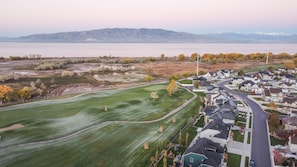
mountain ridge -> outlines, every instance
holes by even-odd
[[[184,32],[179,32],[161,29],[139,28],[107,28],[103,29],[99,29],[84,31],[79,31],[63,32],[43,34],[35,34],[8,39],[5,41],[26,42],[83,42],[106,43],[170,43],[234,43],[297,43],[297,35],[295,34],[288,35],[276,34],[255,33],[251,34],[227,33],[205,34],[196,34]]]

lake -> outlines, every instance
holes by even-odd
[[[0,57],[19,56],[23,56],[33,54],[39,54],[43,57],[87,57],[110,56],[108,55],[119,57],[158,57],[162,54],[169,57],[177,56],[180,54],[184,54],[189,57],[193,53],[197,53],[201,54],[208,53],[240,53],[244,54],[260,52],[262,53],[271,52],[275,54],[286,52],[286,53],[293,54],[297,53],[297,44],[271,44],[231,43],[161,43],[33,43],[11,42],[0,42]]]

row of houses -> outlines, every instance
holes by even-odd
[[[297,107],[297,96],[294,95],[297,94],[297,78],[293,75],[289,73],[284,73],[288,71],[284,70],[285,69],[274,70],[273,74],[271,71],[261,71],[257,73],[245,75],[246,76],[234,78],[230,83],[230,85],[236,87],[236,88],[254,95],[258,95],[260,97],[266,102],[273,102],[278,103],[283,106],[292,107]],[[289,112],[291,111],[286,111]]]
[[[226,145],[230,139],[231,127],[234,123],[238,112],[236,100],[231,96],[219,88],[215,87],[206,92],[205,102],[205,106],[202,113],[204,117],[205,122],[205,126],[202,128],[198,128],[196,137],[194,139],[184,153],[182,157],[182,167],[213,167],[226,166],[227,159],[226,152]]]

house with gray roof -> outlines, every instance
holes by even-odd
[[[229,141],[230,131],[230,126],[229,124],[225,124],[222,120],[218,119],[214,120],[205,125],[202,130],[198,133],[198,137],[202,138],[206,138],[216,143],[219,143],[222,147],[226,146],[227,142]]]
[[[212,141],[206,138],[199,138],[196,140],[194,140],[184,153],[182,158],[182,162],[181,166],[184,167],[219,167],[223,163],[224,153],[224,148],[219,144]]]

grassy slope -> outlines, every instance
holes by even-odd
[[[47,101],[38,103],[15,107],[5,111],[1,111],[1,126],[6,126],[15,123],[23,123],[26,127],[22,129],[14,131],[2,133],[6,140],[2,146],[8,143],[18,143],[21,141],[33,141],[53,137],[91,124],[109,120],[148,120],[158,118],[170,111],[169,109],[175,108],[182,99],[188,99],[192,96],[184,91],[180,91],[178,97],[168,97],[166,92],[163,91],[166,85],[154,85],[130,90],[116,91],[107,91],[99,93],[82,96],[77,98],[57,101]],[[158,143],[168,141],[171,136],[181,127],[187,122],[187,117],[193,116],[198,113],[196,101],[188,106],[182,111],[175,115],[177,119],[177,123],[172,123],[172,117],[156,123],[140,124],[112,124],[101,129],[95,128],[76,137],[66,141],[35,148],[25,148],[25,153],[20,150],[11,151],[7,154],[0,154],[0,159],[8,159],[5,162],[7,166],[35,166],[46,166],[48,165],[61,166],[131,166],[149,164],[149,157],[154,154],[156,148]],[[159,99],[153,102],[149,97],[150,91],[158,91]],[[149,142],[150,146],[149,150],[143,150],[143,142]],[[166,130],[162,134],[158,132],[159,126],[164,126]],[[104,105],[108,106],[110,111],[104,112]],[[7,140],[9,138],[14,138],[15,140]],[[12,161],[15,156],[19,158]],[[38,134],[43,132],[44,136]],[[25,139],[17,138],[21,136]]]

